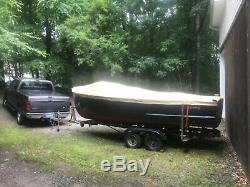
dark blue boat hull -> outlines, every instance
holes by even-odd
[[[181,124],[181,120],[184,120],[184,124],[189,126],[211,128],[217,128],[221,122],[221,118],[223,105],[223,99],[219,100],[216,106],[207,106],[199,105],[195,106],[181,105],[172,105],[150,104],[136,103],[98,99],[91,98],[75,95],[75,100],[76,108],[78,112],[82,117],[93,120],[99,124],[127,128],[134,126],[141,126],[146,128],[159,129],[179,129]]]

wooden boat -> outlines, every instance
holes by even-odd
[[[74,96],[77,111],[82,117],[94,120],[97,124],[101,124],[111,126],[127,128],[134,127],[141,127],[155,129],[180,129],[180,124],[184,123],[185,127],[189,126],[209,128],[217,128],[221,121],[223,103],[223,99],[218,96],[205,96],[189,94],[178,92],[160,92],[148,90],[136,87],[131,87],[116,83],[101,81],[89,85],[76,87],[72,89]]]

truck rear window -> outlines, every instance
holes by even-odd
[[[20,88],[20,89],[31,90],[40,90],[53,91],[53,89],[52,84],[48,82],[30,81],[24,81],[26,82],[22,82]]]

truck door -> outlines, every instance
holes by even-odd
[[[9,104],[13,105],[11,106],[14,107],[16,110],[17,104],[17,98],[18,100],[17,95],[17,89],[20,82],[19,80],[13,80],[11,84],[10,83],[10,88],[7,96]]]

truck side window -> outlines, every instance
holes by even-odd
[[[11,82],[10,87],[11,89],[15,89],[16,90],[20,82],[19,80],[15,80]]]

